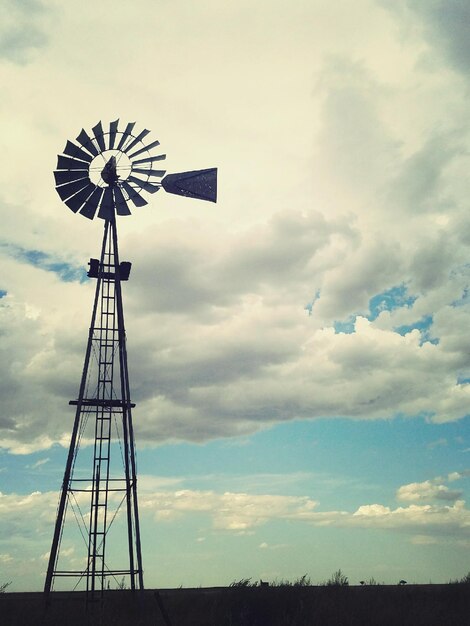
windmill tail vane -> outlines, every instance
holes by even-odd
[[[217,168],[167,174],[156,165],[167,157],[157,151],[159,140],[147,143],[148,129],[135,133],[135,122],[128,122],[122,131],[118,119],[104,127],[99,121],[88,134],[83,128],[74,142],[68,140],[62,153],[58,157],[54,174],[57,193],[70,210],[91,220],[96,216],[104,220],[104,232],[99,260],[90,258],[88,276],[97,281],[78,397],[69,403],[76,408],[55,524],[44,589],[48,597],[58,579],[76,579],[74,589],[85,589],[87,599],[105,591],[114,580],[118,586],[122,581],[133,590],[144,588],[137,490],[137,476],[132,409],[136,406],[131,400],[121,283],[129,279],[131,263],[119,259],[116,216],[130,216],[131,210],[148,204],[144,194],[153,194],[162,188],[168,193],[213,202],[217,201]],[[72,559],[69,554],[77,552],[82,545],[82,557]]]

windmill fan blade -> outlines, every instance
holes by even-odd
[[[89,163],[92,161],[92,156],[80,148],[71,141],[67,141],[67,143],[63,153],[71,157],[73,157]]]
[[[129,122],[126,127],[125,131],[124,131],[117,147],[117,150],[121,150],[125,142],[131,134],[133,129],[135,125],[135,122]]]
[[[76,139],[81,145],[84,148],[91,154],[94,156],[98,156],[98,151],[91,139],[88,135],[84,129],[82,130]]]
[[[57,186],[61,185],[77,180],[84,178],[88,178],[88,172],[85,170],[66,171],[62,170],[63,171],[54,171],[54,175]]]
[[[100,120],[92,129],[94,134],[94,136],[98,144],[101,151],[105,151],[106,147],[104,139],[104,137],[102,125]]]
[[[125,154],[126,153],[133,147],[138,143],[142,141],[144,137],[150,133],[150,131],[146,129],[144,129],[138,136],[134,138],[124,150]]]
[[[162,179],[161,184],[168,193],[205,200],[213,202],[217,202],[217,168],[210,168],[202,170],[170,174]]]
[[[138,150],[132,154],[128,155],[130,160],[131,159],[140,154],[144,152],[149,151],[160,144],[159,140],[155,140],[155,141],[148,145]],[[130,145],[129,148],[131,147]]]
[[[117,215],[130,215],[131,213],[128,207],[127,202],[120,188],[118,187],[114,187],[114,199]]]
[[[100,208],[98,213],[98,217],[102,219],[111,219],[113,214],[113,191],[111,187],[105,188],[103,197],[100,204]]]
[[[161,177],[165,175],[166,171],[167,170],[158,170],[138,168],[132,168],[132,172],[134,172],[144,174],[150,176],[156,176]]]
[[[64,202],[72,211],[76,213],[80,209],[96,187],[95,185],[90,182],[86,187]]]
[[[117,131],[119,119],[116,120],[110,123],[109,140],[109,148],[112,149],[114,148],[114,145]]]
[[[154,193],[160,189],[160,186],[155,185],[146,181],[139,179],[131,175],[131,176],[128,177],[127,181],[129,181],[137,185],[142,189],[150,193]]]
[[[87,178],[83,178],[83,179],[65,184],[60,186],[56,188],[57,192],[62,200],[66,200],[76,193],[80,191],[90,183],[90,180]]]
[[[83,207],[80,211],[80,214],[88,218],[89,219],[93,219],[104,192],[104,188],[96,187],[94,191],[85,203]]]
[[[166,154],[161,154],[163,155],[158,155],[153,157],[149,157],[132,161],[133,165],[145,163],[153,163],[154,161],[158,161],[165,160],[166,158]]]
[[[136,206],[145,206],[148,202],[126,181],[122,181],[121,186],[126,192],[129,198],[134,204]]]
[[[83,170],[88,172],[89,168],[89,164],[72,158],[59,155],[57,163],[57,170]]]

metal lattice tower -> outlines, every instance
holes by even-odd
[[[76,409],[56,519],[44,590],[49,595],[57,578],[76,578],[74,588],[82,588],[91,596],[106,589],[112,579],[125,582],[132,590],[144,588],[138,505],[136,460],[130,391],[122,294],[122,282],[129,280],[131,263],[120,261],[116,215],[130,215],[129,202],[138,207],[148,204],[140,192],[154,193],[162,187],[168,192],[215,202],[217,169],[211,169],[164,175],[165,171],[152,169],[155,162],[165,159],[165,155],[152,155],[152,150],[160,143],[156,141],[146,145],[143,141],[149,130],[133,135],[134,123],[128,123],[124,131],[119,131],[118,120],[110,123],[108,132],[104,132],[100,121],[90,137],[83,129],[77,138],[78,145],[68,141],[54,173],[59,196],[71,210],[92,220],[96,214],[105,221],[100,259],[91,259],[88,276],[97,280],[87,345],[78,398],[70,402]],[[71,523],[79,530],[76,534],[83,553],[75,559],[68,558],[76,551],[76,541],[63,549]],[[126,556],[122,555],[122,544],[127,544]]]

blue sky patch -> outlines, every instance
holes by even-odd
[[[407,288],[405,284],[401,284],[374,296],[370,299],[369,304],[370,315],[367,317],[371,321],[376,319],[382,311],[392,311],[402,307],[411,308],[417,298],[416,296],[412,296],[407,293]]]
[[[356,316],[350,316],[347,320],[341,321],[335,321],[334,324],[335,333],[338,334],[340,333],[351,334],[355,331],[355,326]]]
[[[305,305],[304,310],[306,310],[307,311],[309,316],[313,314],[312,313],[315,303],[320,297],[320,290],[318,289],[315,293],[315,295],[310,302]]]
[[[417,296],[412,296],[407,293],[407,288],[405,284],[401,284],[372,297],[369,302],[369,306],[370,314],[366,317],[370,321],[374,321],[382,311],[392,311],[402,307],[411,308],[416,300]],[[413,323],[394,327],[393,330],[403,336],[415,329],[419,330],[421,334],[420,346],[427,342],[435,345],[439,343],[439,339],[432,336],[431,331],[433,320],[433,315],[427,315]],[[334,322],[335,334],[342,333],[350,334],[355,332],[356,315],[352,315],[345,320]]]
[[[467,263],[453,269],[450,274],[451,278],[457,277],[459,280],[463,277],[468,280],[470,275],[470,264]],[[470,287],[465,287],[462,292],[461,296],[457,299],[452,302],[450,306],[457,307],[464,306],[470,303]]]
[[[404,307],[411,308],[416,300],[418,296],[412,296],[408,294],[406,285],[403,282],[401,285],[395,286],[390,289],[373,296],[369,301],[369,309],[370,313],[366,316],[369,321],[374,321],[382,311],[392,311]],[[341,333],[350,334],[354,332],[355,328],[356,315],[351,315],[346,320],[334,322],[334,327],[336,334]],[[418,321],[415,325],[410,326],[408,331],[402,332],[396,329],[400,334],[404,334],[414,328],[420,328]],[[409,327],[399,327],[402,328],[407,328]]]
[[[433,322],[433,316],[429,315],[423,317],[416,322],[408,325],[402,325],[394,328],[394,331],[402,335],[404,335],[410,332],[415,329],[419,330],[421,334],[421,339],[420,343],[421,345],[427,342],[434,344],[439,344],[439,339],[431,336],[430,330]]]
[[[462,296],[458,299],[452,302],[452,306],[454,307],[458,307],[463,306],[468,304],[470,300],[470,290],[466,287],[463,291]]]
[[[76,266],[66,262],[62,262],[58,261],[48,254],[38,250],[27,250],[19,246],[12,244],[0,244],[6,251],[9,255],[21,262],[29,264],[47,271],[55,272],[63,282],[78,282],[82,283],[88,280],[86,269],[83,267]]]

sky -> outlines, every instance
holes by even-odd
[[[118,223],[121,258],[133,262],[124,296],[134,425],[137,445],[144,580],[147,587],[227,585],[238,579],[294,580],[306,574],[317,584],[340,568],[353,584],[372,578],[381,582],[448,582],[469,572],[470,512],[466,501],[470,491],[470,258],[469,175],[470,5],[463,0],[276,0],[240,1],[138,0],[132,3],[83,0],[79,5],[51,0],[0,0],[1,153],[0,184],[0,582],[12,580],[11,591],[42,590],[74,413],[68,402],[77,397],[95,286],[85,275],[88,259],[98,256],[104,222],[75,215],[57,197],[52,173],[65,142],[99,122],[134,121],[162,143],[168,173],[218,166],[218,203],[214,204],[161,193]],[[63,557],[72,564],[81,562],[78,546],[65,544]]]

